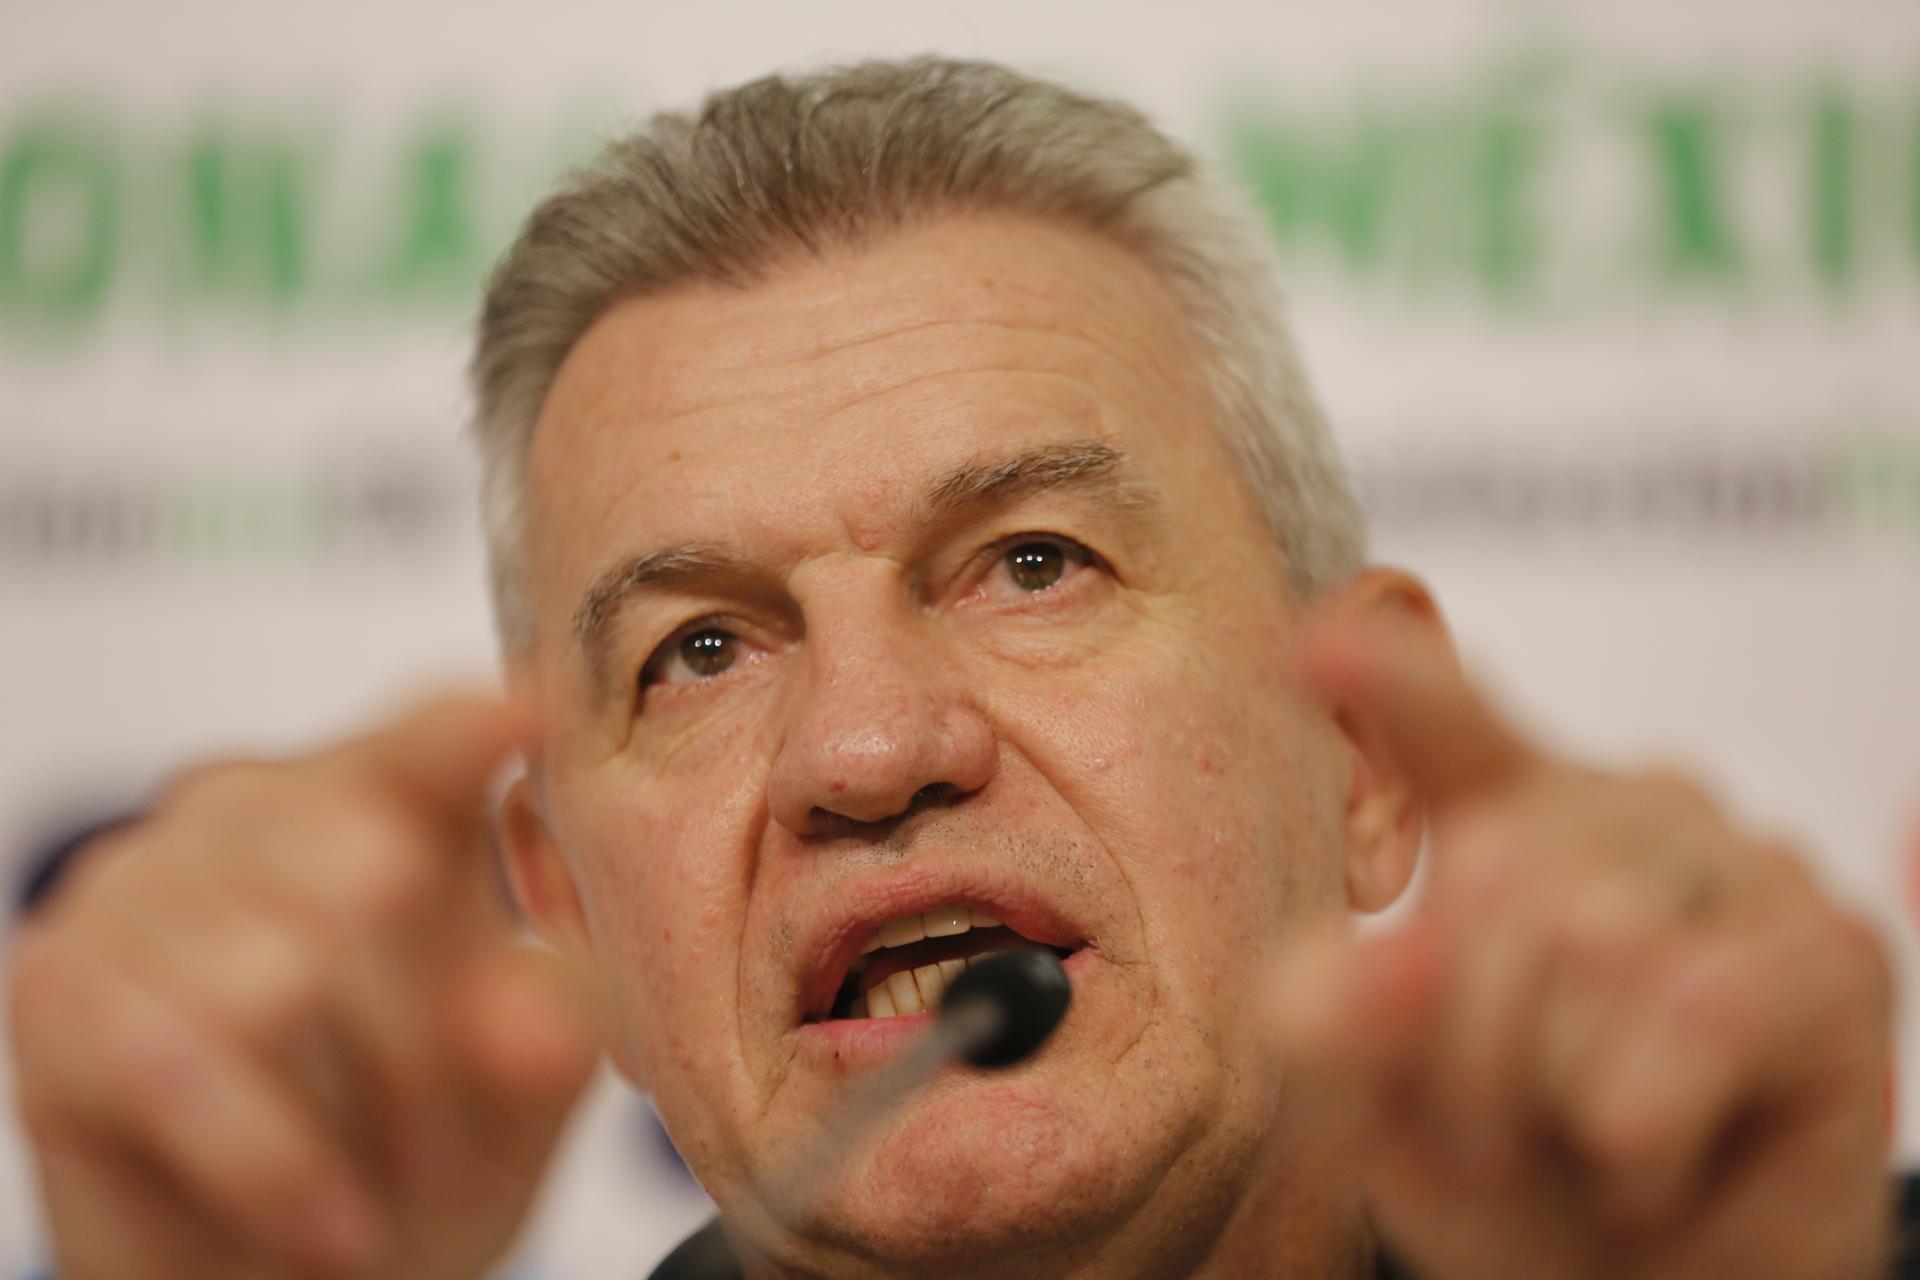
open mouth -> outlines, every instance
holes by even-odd
[[[886,1018],[934,1011],[939,1007],[947,985],[973,961],[1000,952],[1044,946],[1064,961],[1075,949],[1038,943],[1014,931],[986,910],[964,906],[946,906],[889,921],[872,932],[840,984],[826,1019]]]

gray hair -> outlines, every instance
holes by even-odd
[[[1204,175],[1192,157],[1126,104],[1087,97],[988,63],[925,59],[850,65],[799,76],[773,76],[711,95],[695,114],[665,113],[621,140],[539,205],[488,281],[471,368],[492,594],[501,641],[510,655],[532,643],[526,560],[526,462],[534,427],[559,368],[578,338],[616,302],[695,280],[749,286],[796,253],[822,253],[922,219],[974,211],[1025,213],[1085,226],[1136,252],[1175,288],[1201,350],[1219,432],[1276,537],[1291,587],[1305,599],[1349,578],[1365,560],[1365,525],[1335,447],[1307,387],[1281,312],[1277,269],[1266,233],[1242,195]]]

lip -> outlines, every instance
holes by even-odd
[[[1003,877],[923,870],[879,876],[848,884],[836,892],[833,909],[808,928],[796,953],[804,967],[798,974],[797,1022],[803,1025],[825,1021],[843,981],[872,931],[888,921],[943,906],[973,907],[994,915],[1005,926],[1035,944],[1066,949],[1085,948],[1088,938],[1055,906],[1029,888]],[[926,1015],[910,1015],[894,1019],[860,1020],[872,1022],[910,1022]]]

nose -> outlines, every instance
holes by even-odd
[[[848,617],[809,632],[801,676],[788,706],[785,732],[767,784],[772,819],[799,836],[819,836],[887,822],[933,800],[947,801],[978,791],[990,781],[997,763],[997,739],[983,710],[970,698],[962,675],[937,644],[909,620],[877,621],[869,616],[856,621]]]

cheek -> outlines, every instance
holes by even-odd
[[[1036,766],[1114,855],[1131,883],[1153,940],[1196,953],[1235,950],[1268,941],[1293,907],[1318,898],[1339,858],[1338,807],[1316,714],[1298,698],[1285,648],[1271,639],[1274,631],[1228,620],[1209,626],[1200,640],[1176,633],[1157,645],[1135,644],[1047,681],[1022,681],[1022,697],[1005,705],[1007,733],[1021,735]]]
[[[715,734],[713,743],[678,755],[669,771],[654,773],[618,760],[597,771],[572,811],[577,815],[564,838],[581,871],[584,904],[618,1034],[615,1057],[622,1070],[635,1079],[660,1079],[702,1068],[704,1058],[726,1052],[735,1008],[738,955],[762,771],[750,766],[752,735],[743,729]]]
[[[1314,905],[1327,883],[1337,883],[1344,849],[1339,739],[1329,733],[1324,713],[1302,696],[1288,657],[1263,653],[1246,662],[1214,691],[1217,713],[1184,725],[1183,750],[1192,768],[1195,788],[1215,820],[1205,826],[1225,865],[1239,865],[1256,874],[1282,896],[1275,905],[1283,915]],[[1231,857],[1234,848],[1254,856]]]

